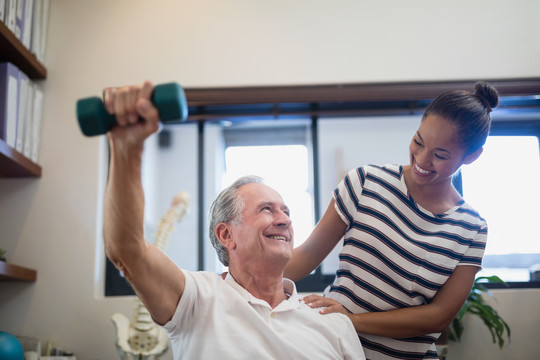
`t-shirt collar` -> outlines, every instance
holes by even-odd
[[[278,306],[273,309],[273,311],[284,311],[296,308],[300,306],[300,304],[296,288],[294,283],[291,279],[283,278],[283,287],[285,292],[289,298],[281,302]],[[265,301],[257,298],[250,293],[238,283],[230,273],[227,273],[224,280],[240,294],[244,299],[250,303],[255,304],[263,305],[269,307],[271,306]]]

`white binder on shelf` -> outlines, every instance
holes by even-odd
[[[0,21],[3,22],[5,21],[5,15],[6,5],[6,1],[4,0],[0,0]]]
[[[17,0],[6,0],[5,21],[5,23],[9,30],[10,30],[14,33],[15,32],[16,10]]]
[[[18,107],[19,69],[14,65],[8,62],[0,63],[0,138],[6,142],[8,146],[15,148],[18,113]]]
[[[29,79],[27,75],[23,72],[19,70],[18,74],[19,88],[18,100],[17,123],[15,150],[21,153],[23,152],[23,147],[24,133],[26,130],[26,125],[28,121],[27,106]]]
[[[43,93],[39,86],[35,84],[34,89],[33,98],[33,103],[32,128],[31,151],[30,158],[33,162],[38,163],[39,157],[40,144],[41,134],[41,130],[43,111]]]
[[[34,0],[33,20],[32,31],[31,48],[30,46],[31,51],[36,57],[40,62],[44,62],[46,42],[47,31],[48,27],[48,19],[50,3],[50,0]]]
[[[24,29],[24,16],[25,0],[16,0],[16,9],[15,24],[15,28],[14,32],[16,37],[21,41],[22,41],[22,37]]]
[[[23,155],[29,159],[31,158],[32,141],[33,117],[34,90],[36,85],[30,80],[28,86],[28,91],[26,105],[26,121],[24,133],[23,138],[23,149],[22,151]]]
[[[37,57],[40,48],[41,34],[41,12],[43,0],[35,0],[32,17],[32,31],[30,43],[30,51]]]
[[[33,16],[34,0],[25,0],[24,17],[24,28],[22,36],[22,42],[24,46],[28,49],[30,49],[31,43],[31,38],[33,26]]]
[[[43,1],[41,17],[42,17],[41,24],[41,47],[40,60],[43,64],[45,61],[45,56],[48,28],[49,12],[50,4],[50,0],[41,0]]]

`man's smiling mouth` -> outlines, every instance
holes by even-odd
[[[279,235],[270,235],[266,237],[276,240],[278,240],[287,242],[289,241],[285,236]]]

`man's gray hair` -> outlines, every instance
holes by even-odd
[[[221,244],[216,235],[216,228],[219,223],[233,223],[241,220],[241,217],[244,204],[241,198],[237,196],[237,190],[244,185],[254,183],[265,184],[261,177],[251,175],[239,178],[232,184],[223,190],[213,202],[210,208],[209,216],[209,236],[212,244],[216,250],[220,262],[225,266],[229,266],[229,257],[227,248]]]

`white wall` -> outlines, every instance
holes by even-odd
[[[99,212],[101,207],[103,139],[88,139],[81,135],[75,120],[75,102],[79,97],[99,95],[104,86],[136,83],[148,78],[155,82],[177,81],[187,87],[334,83],[539,77],[540,2],[527,0],[505,1],[490,0],[441,2],[423,1],[378,1],[346,0],[338,1],[306,0],[300,1],[138,0],[52,0],[46,58],[48,77],[43,86],[45,92],[44,117],[40,163],[44,167],[41,179],[0,179],[0,212],[1,244],[8,249],[10,262],[38,269],[37,283],[2,283],[0,294],[0,330],[36,337],[74,351],[80,360],[115,358],[114,331],[110,319],[114,312],[131,313],[132,298],[103,299],[100,295],[101,253]],[[537,310],[539,291],[497,291],[498,306],[509,319],[515,334],[510,348],[501,353],[473,327],[454,358],[529,359],[539,354],[540,346],[534,337],[540,332],[540,316]]]

